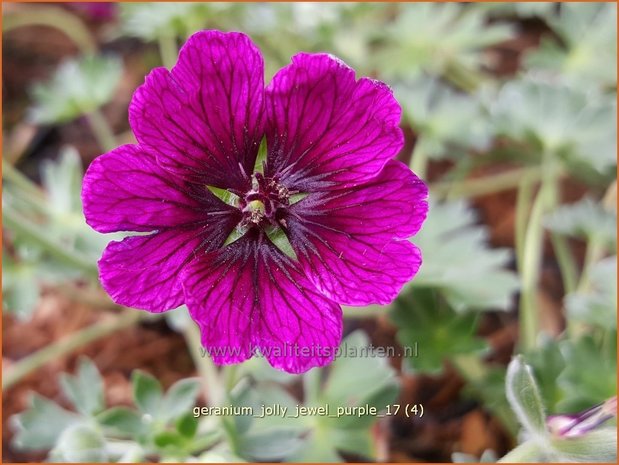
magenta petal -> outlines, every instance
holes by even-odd
[[[406,240],[392,240],[379,246],[370,241],[356,239],[346,240],[345,236],[337,234],[324,234],[324,241],[316,244],[316,253],[303,258],[302,262],[312,281],[327,297],[341,304],[351,305],[388,304],[397,296],[404,284],[414,277],[421,264],[421,254],[418,248]]]
[[[292,243],[308,275],[314,284],[330,298],[339,303],[351,305],[365,305],[371,303],[387,304],[396,297],[403,285],[415,275],[421,263],[421,256],[418,249],[404,239],[416,233],[427,215],[427,187],[406,166],[392,159],[375,178],[364,184],[344,190],[312,194],[292,207],[292,215],[287,219],[290,229]]]
[[[427,186],[404,164],[396,160],[390,160],[376,177],[360,185],[346,189],[313,194],[305,201],[292,206],[291,211],[303,217],[308,223],[318,222],[328,229],[342,231],[348,234],[390,238],[407,238],[417,233],[427,215],[428,207],[427,201],[428,193]]]
[[[204,221],[206,216],[196,200],[187,195],[182,180],[176,179],[157,165],[153,156],[133,145],[124,145],[95,159],[90,165],[84,178],[82,190],[83,207],[87,223],[94,229],[100,232],[133,231],[145,232],[168,227]]]
[[[103,287],[117,304],[148,310],[152,312],[159,312],[178,307],[184,302],[183,293],[179,278],[179,274],[200,243],[200,237],[196,231],[181,232],[175,229],[150,235],[128,237],[119,242],[113,241],[106,248],[99,262],[100,278]]]
[[[195,260],[184,272],[186,301],[193,319],[199,324],[202,334],[202,342],[217,364],[235,363],[250,357],[257,348],[273,366],[289,372],[300,373],[316,366],[323,366],[332,360],[341,340],[342,322],[341,309],[318,292],[284,255],[264,239],[246,236],[222,250]]]
[[[140,144],[156,155],[162,166],[187,178],[224,188],[229,187],[242,189],[248,186],[264,128],[264,64],[260,52],[246,35],[239,33],[223,33],[216,31],[202,31],[191,36],[182,49],[176,66],[169,72],[163,68],[157,68],[150,73],[145,82],[135,93],[129,109],[129,115],[131,126]]]
[[[327,54],[300,54],[293,56],[292,63],[278,72],[266,90],[268,157],[269,174],[280,175],[289,186],[306,192],[317,187],[329,187],[336,183],[351,185],[368,180],[379,172],[387,161],[395,156],[403,146],[403,135],[399,125],[401,110],[390,89],[382,83],[366,78],[356,81],[354,71],[339,60]]]

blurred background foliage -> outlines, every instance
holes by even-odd
[[[49,460],[58,462],[171,461],[492,461],[507,453],[507,461],[616,461],[616,312],[617,306],[616,167],[617,7],[609,3],[412,3],[64,3],[60,4],[3,4],[3,409],[5,461]],[[96,261],[111,236],[95,233],[83,221],[80,196],[83,169],[96,156],[120,144],[134,142],[125,114],[132,93],[152,67],[174,64],[179,46],[192,32],[207,28],[242,31],[250,35],[265,55],[267,80],[298,51],[326,51],[341,57],[358,72],[388,82],[402,106],[406,145],[399,157],[429,183],[431,210],[423,229],[413,240],[423,251],[424,267],[393,304],[386,307],[345,308],[345,347],[396,347],[391,357],[340,357],[329,367],[297,377],[275,371],[257,357],[237,367],[215,368],[200,355],[195,329],[183,308],[156,317],[112,304],[98,286]],[[383,415],[389,405],[423,405],[425,414],[329,418],[310,416],[297,418],[193,417],[193,406],[263,406],[375,406]],[[555,429],[553,417],[572,426]],[[414,347],[419,353],[405,356],[403,349]],[[567,416],[594,407],[585,416]]]

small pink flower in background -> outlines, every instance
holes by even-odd
[[[245,34],[204,31],[193,35],[181,50],[177,65],[171,70],[155,68],[135,93],[129,109],[129,120],[139,145],[124,145],[98,158],[89,167],[83,185],[84,213],[89,224],[99,232],[132,231],[150,234],[133,236],[109,244],[99,263],[101,283],[116,303],[160,313],[185,303],[202,332],[202,343],[217,364],[242,362],[259,350],[274,367],[296,373],[330,363],[342,338],[341,306],[391,303],[405,283],[415,275],[421,263],[420,251],[406,239],[418,231],[427,213],[427,187],[405,165],[393,159],[404,143],[399,125],[401,109],[386,85],[367,78],[356,80],[354,70],[328,54],[298,54],[264,87],[264,62],[259,50]],[[253,170],[264,137],[267,144],[267,158]]]
[[[117,9],[118,5],[112,2],[67,2],[64,4],[76,11],[81,13],[89,19],[89,20],[103,22],[115,19],[118,13]]]

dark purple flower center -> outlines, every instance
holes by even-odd
[[[238,207],[241,210],[243,217],[240,224],[241,227],[249,227],[256,226],[263,227],[271,225],[281,227],[286,225],[284,218],[286,212],[286,208],[290,205],[290,192],[287,187],[281,184],[277,178],[272,178],[264,177],[263,173],[256,172],[252,179],[252,188],[243,195],[240,195]]]

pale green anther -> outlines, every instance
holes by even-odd
[[[253,200],[248,203],[246,209],[250,211],[255,212],[264,213],[265,211],[265,206],[263,202],[259,200]]]
[[[267,228],[266,231],[267,236],[276,247],[282,252],[290,258],[294,260],[298,260],[297,256],[288,238],[284,232],[281,228],[276,227],[274,228]]]
[[[239,197],[235,194],[225,189],[223,189],[212,186],[207,185],[208,190],[221,200],[227,204],[233,206],[237,206],[239,202]]]

